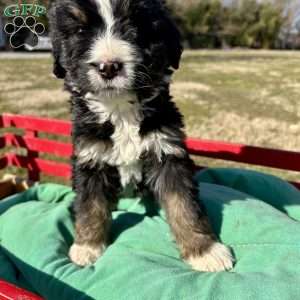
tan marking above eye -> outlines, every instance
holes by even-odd
[[[80,9],[79,8],[74,6],[70,6],[70,13],[77,19],[82,23],[87,23],[87,17],[85,13]]]

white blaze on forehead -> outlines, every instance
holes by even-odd
[[[96,6],[97,4],[99,14],[103,17],[105,23],[108,29],[111,30],[114,24],[113,8],[112,5],[111,0],[96,0]]]
[[[106,26],[105,30],[103,32],[99,33],[98,37],[91,50],[91,58],[90,62],[101,59],[101,61],[114,60],[120,60],[123,62],[129,62],[133,61],[136,53],[135,47],[126,41],[121,39],[118,34],[113,32],[113,27],[115,22],[111,0],[96,0],[97,5],[99,14],[103,19]]]
[[[105,27],[103,28],[99,28],[99,33],[89,50],[89,56],[86,63],[97,63],[112,61],[117,61],[123,63],[124,65],[123,69],[117,77],[110,82],[110,86],[120,89],[123,88],[130,87],[135,77],[134,71],[136,63],[140,62],[140,58],[137,51],[136,47],[129,42],[121,38],[120,34],[114,31],[115,18],[113,11],[113,5],[111,0],[95,0],[97,4],[99,14],[103,20]],[[88,75],[92,84],[96,89],[106,87],[107,83],[99,74],[98,70],[91,69]]]

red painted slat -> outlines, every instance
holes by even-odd
[[[6,282],[2,280],[0,280],[0,300],[42,300],[42,298],[30,292],[24,290],[11,284]]]
[[[195,155],[238,162],[275,168],[294,171],[300,171],[300,153],[287,151],[275,150],[229,143],[192,139],[187,139],[187,146],[190,153]],[[3,114],[2,122],[5,127],[14,126],[26,129],[42,131],[54,134],[69,135],[71,130],[71,126],[70,122],[56,120],[44,119],[36,117],[31,117],[7,114]],[[12,137],[12,135],[8,135],[8,140],[14,145],[18,147],[26,147],[31,151],[50,153],[59,156],[69,157],[72,151],[72,146],[64,143],[25,137]],[[0,127],[1,125],[1,117],[0,119]]]
[[[286,170],[295,171],[300,171],[300,153],[288,151],[276,150],[257,147],[247,146],[238,144],[234,144],[204,140],[188,139],[187,142],[187,146],[191,154],[201,156],[218,159],[263,166]]]
[[[204,141],[188,139],[187,141],[187,145],[190,152],[195,155],[221,159],[234,161],[244,163],[253,164],[282,169],[296,171],[300,171],[300,153],[261,148],[241,145],[224,143],[209,141]],[[70,144],[46,140],[46,139],[31,138],[18,136],[14,136],[13,134],[6,134],[5,137],[6,142],[13,146],[26,148],[30,150],[53,154],[57,156],[69,157],[72,153],[72,147]],[[0,144],[5,142],[0,140]]]
[[[8,145],[12,145],[12,146],[25,148],[34,151],[45,153],[52,154],[59,157],[70,157],[72,154],[72,145],[70,144],[43,139],[37,138],[25,137],[12,134],[5,134],[5,140]]]
[[[42,118],[27,116],[8,114],[3,114],[3,127],[13,127],[25,129],[34,130],[47,133],[54,134],[69,136],[71,132],[71,126],[70,122],[58,120],[54,120]]]
[[[10,165],[12,165],[21,168],[28,169],[29,171],[34,170],[32,171],[36,170],[43,173],[47,175],[58,177],[62,177],[67,179],[71,178],[71,168],[69,164],[60,163],[52,161],[45,160],[37,158],[35,159],[30,159],[27,157],[22,156],[11,153],[9,153],[8,156]]]

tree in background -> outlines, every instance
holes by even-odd
[[[209,48],[217,48],[221,46],[220,41],[220,33],[222,29],[223,23],[223,9],[222,5],[219,0],[204,0],[192,5],[185,10],[183,15],[184,33],[191,46],[194,47],[199,45],[205,45]]]
[[[180,27],[184,37],[188,44],[193,48],[202,47],[208,48],[231,47],[270,48],[276,47],[281,29],[284,25],[286,21],[286,13],[284,13],[286,5],[286,1],[281,0],[258,2],[255,0],[233,0],[231,6],[224,6],[222,0],[204,0],[174,1],[169,0],[171,3],[171,9]]]
[[[281,4],[268,2],[264,2],[258,3],[254,0],[246,0],[240,1],[236,0],[231,7],[231,11],[230,24],[233,30],[232,35],[232,46],[237,46],[253,48],[275,48],[277,42],[279,37],[280,31],[285,22],[284,8]]]
[[[232,0],[231,5],[223,6],[224,0],[166,0],[188,46],[195,48],[217,48],[232,47],[265,48],[290,47],[294,40],[299,40],[299,37],[291,36],[291,30],[296,11],[300,12],[300,3],[293,0],[267,0],[263,1],[249,0]],[[48,7],[51,0],[19,0],[15,1],[9,0],[0,0],[0,8],[2,13],[5,6],[15,3],[36,3]],[[47,16],[43,16],[39,20],[48,28]]]

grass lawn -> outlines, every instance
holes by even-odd
[[[246,51],[186,51],[183,57],[181,68],[176,74],[172,86],[172,92],[175,100],[185,116],[187,132],[189,136],[242,143],[268,147],[299,151],[300,147],[300,68],[298,67],[300,59],[300,52]],[[6,112],[26,114],[69,120],[69,113],[68,94],[62,91],[62,82],[52,76],[51,58],[39,58],[37,59],[0,59],[1,68],[0,75],[0,112]],[[255,168],[291,179],[300,179],[299,174],[282,172],[261,168]],[[217,161],[203,159],[202,164],[213,166],[241,166]]]

